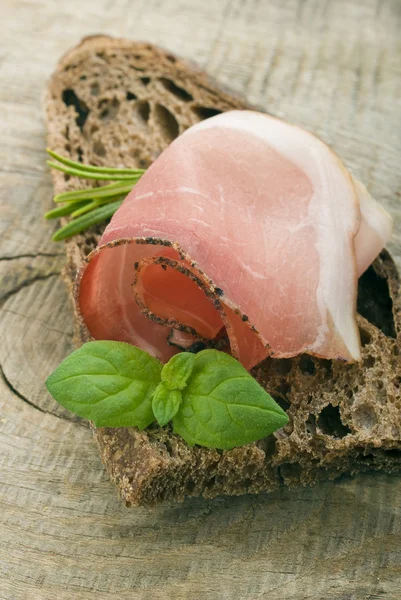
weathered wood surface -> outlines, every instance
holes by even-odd
[[[63,264],[63,247],[49,242],[52,227],[41,218],[51,204],[51,183],[44,165],[45,132],[40,97],[58,57],[85,34],[102,32],[155,42],[195,61],[220,80],[266,110],[307,127],[328,142],[395,217],[396,223],[391,249],[401,267],[401,37],[401,4],[399,0],[227,0],[219,2],[163,0],[90,0],[61,3],[48,0],[2,0],[0,11],[3,38],[0,47],[0,172],[1,226],[0,261],[1,285],[0,314],[0,600],[166,599],[333,599],[399,599],[401,595],[401,478],[376,475],[359,477],[293,491],[283,490],[268,496],[189,501],[181,506],[168,505],[154,510],[127,510],[120,504],[102,468],[90,431],[56,406],[44,389],[43,380],[72,347],[72,320],[69,301],[59,274]]]

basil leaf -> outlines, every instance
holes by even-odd
[[[152,408],[152,396],[159,383],[162,365],[159,361],[140,349],[125,343],[110,341],[94,341],[85,344],[67,357],[46,381],[47,388],[56,401],[69,410],[80,416],[93,421],[96,426],[113,427],[136,426],[141,429],[147,427],[154,419]]]
[[[211,448],[228,449],[262,439],[289,422],[286,414],[273,399],[256,381],[239,362],[227,354],[213,350],[204,350],[195,356],[194,367],[186,388],[182,392],[182,404],[173,420],[174,430],[190,445],[197,444]]]
[[[193,353],[183,352],[173,356],[163,368],[161,373],[161,377],[167,389],[173,390],[176,389],[181,390],[185,388],[187,381],[191,375],[194,366],[195,356]]]
[[[165,387],[164,383],[160,383],[157,388],[153,396],[152,407],[154,415],[160,426],[166,425],[176,414],[179,409],[182,400],[182,396],[180,390],[170,390]]]

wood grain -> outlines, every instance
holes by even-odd
[[[59,275],[64,263],[63,247],[49,242],[53,227],[41,217],[51,204],[51,182],[44,166],[45,135],[40,98],[58,57],[85,35],[101,32],[154,42],[199,63],[209,73],[267,111],[305,126],[328,142],[395,217],[395,232],[390,249],[401,267],[401,181],[399,163],[401,152],[401,5],[399,0],[229,0],[218,2],[163,0],[92,0],[61,3],[44,0],[2,0],[0,13],[3,26],[0,50],[0,269],[1,279],[0,302],[0,600],[162,599],[327,600],[399,599],[401,574],[401,478],[367,475],[321,484],[312,489],[282,490],[267,496],[191,501],[150,510],[127,510],[119,503],[101,465],[89,429],[55,404],[43,388],[44,379],[72,347],[72,318],[68,296]]]

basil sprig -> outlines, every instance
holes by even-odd
[[[137,427],[142,430],[156,420],[161,427],[172,421],[174,432],[179,435],[191,446],[196,444],[210,448],[229,449],[262,439],[288,423],[288,416],[237,360],[227,354],[214,350],[205,350],[197,354],[183,353],[175,355],[164,367],[158,360],[147,353],[126,343],[110,341],[95,341],[87,343],[67,357],[46,381],[47,388],[57,402],[78,415],[94,422],[97,427]]]

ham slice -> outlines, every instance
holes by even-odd
[[[268,356],[289,357],[305,352],[321,357],[354,361],[360,359],[360,342],[356,319],[357,278],[380,252],[391,234],[391,218],[351,176],[337,157],[323,142],[304,130],[269,116],[249,111],[231,111],[193,126],[171,144],[153,164],[128,196],[107,227],[96,250],[89,255],[78,279],[76,294],[78,309],[91,335],[96,339],[111,339],[129,342],[166,361],[180,348],[208,347],[218,340],[222,349],[229,351],[249,369]]]

